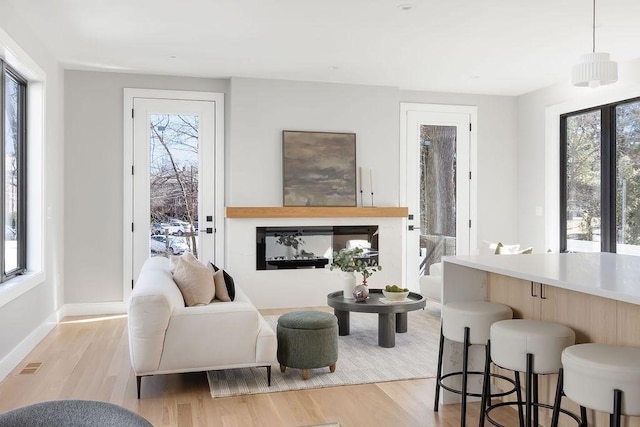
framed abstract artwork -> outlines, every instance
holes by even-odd
[[[356,133],[341,133],[298,131],[284,130],[283,135],[283,206],[357,206],[356,183]]]

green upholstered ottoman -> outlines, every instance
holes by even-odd
[[[337,319],[334,314],[318,311],[300,311],[284,314],[278,318],[277,333],[278,346],[277,351],[277,357],[282,373],[288,367],[302,369],[302,378],[305,380],[309,378],[309,369],[327,367],[334,373],[338,356],[338,330]]]

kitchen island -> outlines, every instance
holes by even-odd
[[[557,322],[571,327],[576,333],[576,343],[590,342],[640,346],[640,257],[603,253],[573,253],[569,254],[489,255],[443,257],[443,279],[442,304],[460,300],[485,300],[503,303],[513,308],[515,318],[535,319]],[[460,349],[454,342],[444,347],[449,356],[444,359],[451,361],[446,370],[458,370]],[[550,400],[555,388],[555,375],[541,381],[541,401]],[[589,411],[590,426],[608,425],[608,415],[598,413],[594,424],[594,411]],[[479,347],[472,352],[472,366],[481,366],[484,356]],[[640,419],[629,419],[625,425],[635,427],[640,426]],[[455,402],[455,397],[444,395],[444,403]],[[576,411],[576,406],[567,401],[567,409]],[[541,420],[544,425],[549,425],[547,413]]]

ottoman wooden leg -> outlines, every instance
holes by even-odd
[[[336,364],[335,363],[331,365],[330,364],[329,369],[331,373],[335,372],[336,368]]]
[[[283,374],[286,370],[286,366],[282,364],[280,364],[280,369]]]
[[[303,380],[308,380],[310,376],[310,372],[309,369],[302,369],[302,376]]]

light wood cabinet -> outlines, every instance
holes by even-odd
[[[551,321],[569,326],[576,332],[576,343],[584,343],[591,342],[640,346],[640,306],[542,284],[493,273],[488,273],[487,299],[508,305],[513,308],[515,318]],[[540,402],[552,403],[556,385],[557,375],[540,376]],[[609,426],[609,416],[606,414],[588,411],[589,426]],[[565,397],[563,401],[563,408],[579,414],[578,406]],[[640,427],[640,419],[624,417],[623,425],[627,427]],[[540,411],[540,424],[550,426],[550,411]],[[574,426],[575,422],[561,417],[560,426]]]

